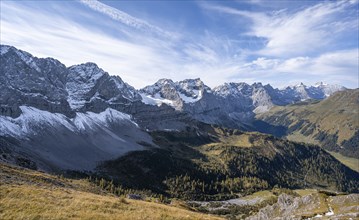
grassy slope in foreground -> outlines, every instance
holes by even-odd
[[[26,169],[17,168],[0,163],[0,211],[0,219],[220,219],[213,216],[197,213],[181,208],[150,202],[125,199],[121,199],[110,194],[107,194],[85,180],[74,180],[66,179]]]

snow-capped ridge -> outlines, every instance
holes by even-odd
[[[141,100],[144,104],[151,105],[162,106],[160,105],[164,104],[171,106],[174,106],[173,101],[166,99],[162,98],[157,92],[154,96],[148,95],[144,93],[140,93],[142,99]]]
[[[138,127],[138,125],[134,122],[132,120],[130,115],[126,114],[110,108],[108,108],[104,111],[99,113],[89,112],[82,113],[80,112],[76,113],[76,116],[71,120],[75,126],[77,131],[84,131],[88,132],[88,130],[95,130],[95,127],[98,126],[105,127],[109,127],[111,124],[116,123],[129,122]]]
[[[77,112],[75,116],[71,118],[59,113],[54,113],[27,106],[20,106],[22,113],[16,118],[0,115],[0,136],[16,138],[19,142],[10,150],[14,152],[21,152],[32,161],[35,162],[39,169],[50,170],[53,168],[67,170],[74,170],[87,171],[94,170],[98,165],[104,161],[116,159],[128,152],[142,150],[145,148],[137,142],[144,142],[152,144],[152,140],[150,136],[141,130],[136,123],[132,120],[130,115],[108,108],[100,113],[88,112],[81,113]]]
[[[6,116],[0,116],[0,135],[7,136],[25,137],[35,133],[42,127],[64,127],[73,132],[79,132],[92,130],[96,130],[97,126],[103,127],[108,127],[112,124],[130,123],[137,127],[139,126],[132,120],[130,115],[118,111],[110,108],[108,108],[104,111],[99,113],[89,112],[77,112],[75,118],[69,118],[62,114],[58,113],[53,113],[28,106],[19,106],[22,112],[20,116],[14,119]]]

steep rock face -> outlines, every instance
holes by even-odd
[[[66,88],[68,92],[68,101],[72,109],[77,110],[83,109],[86,110],[94,110],[94,105],[103,105],[102,110],[110,105],[108,104],[117,103],[127,103],[142,99],[134,88],[123,82],[121,78],[117,76],[111,76],[106,72],[101,69],[94,63],[86,63],[69,67],[69,74],[67,79]]]
[[[183,103],[177,91],[177,86],[172,80],[168,79],[160,79],[154,84],[150,86],[147,86],[139,91],[142,97],[142,102],[149,105],[154,105],[161,106],[162,104],[166,104],[173,107],[178,110],[182,110]]]
[[[355,219],[359,216],[358,211],[358,206],[356,205],[359,201],[359,195],[355,194],[332,196],[328,197],[327,195],[319,193],[315,193],[300,197],[291,196],[293,195],[282,194],[278,197],[278,201],[274,205],[263,208],[255,215],[249,217],[245,220],[277,219],[291,219],[295,220],[306,219]]]
[[[253,106],[255,107],[254,111],[255,113],[268,111],[270,108],[274,106],[274,104],[271,97],[265,87],[260,83],[256,83],[252,85],[253,89],[252,98],[253,102]]]
[[[226,102],[222,103],[225,104],[225,108],[232,112],[236,112],[251,111],[253,110],[253,102],[251,98],[253,92],[253,88],[249,85],[245,83],[225,83],[225,84],[217,87],[212,90],[214,90],[214,94],[220,97],[225,100],[229,100]]]
[[[147,86],[140,90],[143,99],[141,100],[146,104],[154,105],[158,105],[166,104],[173,107],[177,110],[184,110],[185,106],[190,106],[202,99],[205,92],[209,92],[210,88],[204,84],[201,80],[197,78],[198,79],[188,79],[178,82],[174,82],[169,79],[161,79],[153,85]]]
[[[72,112],[66,100],[67,98],[67,92],[65,87],[68,71],[65,66],[58,61],[51,58],[41,59],[34,57],[30,54],[10,46],[1,45],[0,70],[0,86],[1,92],[0,96],[1,114],[11,116],[17,116],[21,113],[19,106],[24,104],[37,107],[37,108],[54,112],[62,112],[68,115]]]
[[[192,123],[193,119],[190,115],[184,112],[175,110],[171,107],[166,105],[156,106],[143,104],[142,102],[136,102],[129,106],[128,105],[129,111],[125,108],[124,112],[128,112],[132,115],[137,123],[143,128],[147,130],[182,130]]]
[[[177,84],[179,95],[183,101],[185,103],[189,104],[194,103],[201,100],[203,98],[205,93],[211,93],[211,89],[207,86],[198,78],[196,79],[188,79],[178,82]]]
[[[68,97],[68,101],[71,107],[76,110],[84,106],[85,102],[90,100],[95,95],[96,91],[96,86],[103,81],[106,77],[106,73],[102,69],[98,68],[96,64],[92,63],[88,63],[79,65],[69,67],[69,73],[66,85],[67,90],[69,95]]]
[[[141,97],[134,88],[125,83],[118,76],[111,76],[92,63],[81,64],[67,68],[58,61],[50,58],[43,59],[37,58],[28,53],[9,46],[1,45],[0,86],[1,91],[0,96],[0,152],[6,152],[6,160],[19,161],[29,161],[40,169],[51,170],[61,169],[92,170],[102,161],[116,158],[129,151],[145,149],[139,142],[144,143],[145,147],[151,146],[152,140],[133,120],[132,116],[122,113],[126,110],[133,113],[137,111],[128,107],[133,103],[140,102]]]
[[[244,121],[247,115],[245,111],[232,111],[233,107],[227,100],[217,95],[199,79],[188,79],[177,82],[167,79],[162,79],[155,83],[154,85],[148,86],[140,90],[140,93],[142,97],[142,102],[147,105],[155,105],[159,106],[166,105],[171,107],[177,111],[188,115],[192,118],[206,123],[222,125],[233,127],[240,127],[241,122]]]
[[[106,72],[93,63],[86,63],[72,66],[67,68],[58,61],[50,58],[42,59],[37,58],[28,53],[9,46],[2,45],[1,50],[0,85],[2,92],[0,95],[0,114],[5,116],[18,117],[22,112],[19,106],[23,105],[30,106],[46,111],[64,114],[72,118],[76,116],[76,112],[85,112],[89,111],[93,112],[100,113],[110,108],[126,113],[130,114],[138,121],[140,125],[147,129],[178,129],[183,128],[185,123],[182,120],[188,121],[188,117],[185,113],[176,111],[167,105],[162,106],[143,104],[140,93],[117,76],[111,76]],[[161,87],[161,95],[172,100],[178,99],[178,105],[180,108],[182,102],[178,94],[171,95],[171,86]],[[196,86],[183,83],[183,91],[188,91],[187,87]],[[160,84],[166,85],[165,81],[159,81]]]
[[[305,85],[302,83],[300,83],[300,85],[295,86],[291,88],[290,86],[290,88],[292,93],[294,93],[294,98],[300,98],[300,100],[305,100],[310,99],[310,95],[307,90]]]

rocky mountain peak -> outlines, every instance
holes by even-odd
[[[252,87],[256,88],[260,88],[264,86],[263,85],[261,82],[256,82],[252,84]]]
[[[328,84],[322,82],[318,82],[314,84],[314,87],[317,87],[328,86]]]
[[[14,48],[14,47],[6,45],[0,45],[0,55],[4,55],[5,54],[12,48]]]
[[[66,114],[69,112],[69,107],[66,101],[67,92],[65,88],[66,78],[68,71],[65,66],[57,63],[55,59],[49,58],[36,58],[27,52],[19,50],[14,47],[5,45],[1,45],[1,49],[0,82],[0,90],[2,91],[0,95],[0,104],[2,108],[1,113],[14,117],[18,116],[21,111],[19,107],[21,105],[25,105],[34,106],[40,109],[45,109],[49,111],[60,111]]]
[[[186,103],[193,103],[198,101],[203,98],[204,93],[211,93],[211,89],[202,82],[199,77],[195,79],[187,79],[176,83],[178,92],[182,100]]]
[[[200,80],[200,78],[195,78],[197,79],[186,79],[178,82],[179,85],[183,85],[185,87],[189,87],[202,86],[204,85],[203,81]]]
[[[296,86],[298,87],[306,87],[306,85],[302,82],[298,85]]]
[[[248,94],[248,95],[252,93],[252,86],[251,86],[248,84],[243,82],[237,83],[229,82],[231,83],[224,83],[224,84],[214,88],[213,90],[215,94],[216,94],[222,97],[233,96],[237,96],[243,94]]]
[[[4,56],[9,56],[13,58],[15,58],[15,56],[22,61],[31,68],[39,72],[41,72],[41,71],[37,64],[37,58],[33,56],[29,53],[25,51],[19,50],[14,47],[5,45],[2,45],[1,50],[1,55]]]
[[[105,71],[98,67],[97,64],[89,62],[87,63],[85,63],[77,65],[72,66],[68,68],[70,73],[69,76],[70,80],[74,79],[77,80],[88,81],[93,82],[97,80],[104,75],[109,75]]]
[[[154,84],[157,85],[172,85],[170,86],[174,85],[174,82],[170,79],[162,78],[164,79],[160,79]]]
[[[66,87],[69,94],[68,101],[73,109],[79,109],[85,106],[86,104],[92,106],[95,102],[98,108],[103,109],[108,105],[136,101],[141,99],[141,97],[133,87],[127,84],[118,76],[111,76],[106,72],[94,63],[91,62],[69,67],[69,75]]]

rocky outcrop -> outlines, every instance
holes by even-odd
[[[36,107],[40,109],[52,112],[61,112],[67,115],[71,115],[72,111],[67,101],[66,79],[68,74],[67,68],[57,60],[50,58],[37,58],[26,52],[22,51],[10,46],[1,45],[0,70],[0,98],[1,114],[13,117],[18,116],[21,112],[19,108],[20,105],[27,105]]]
[[[93,63],[86,63],[69,67],[69,73],[67,78],[66,89],[68,92],[68,96],[67,100],[73,110],[97,110],[95,108],[104,109],[111,104],[124,104],[136,101],[141,100],[140,96],[134,88],[123,82],[121,78],[117,76],[111,76],[106,72]],[[96,106],[100,104],[100,108]]]
[[[274,205],[263,208],[255,215],[245,219],[250,220],[262,220],[266,219],[281,220],[286,219],[290,220],[311,219],[318,219],[316,218],[325,219],[356,219],[359,215],[359,210],[357,205],[359,201],[359,194],[355,194],[334,196],[327,197],[326,195],[318,193],[315,193],[300,197],[291,196],[293,195],[282,194],[278,197],[278,201]]]

